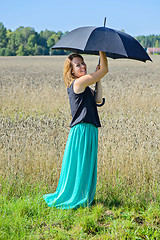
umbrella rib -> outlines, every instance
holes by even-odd
[[[125,52],[124,56],[128,57],[128,55],[125,48],[124,44],[119,34],[116,32],[116,34],[120,40],[122,44],[125,51]]]

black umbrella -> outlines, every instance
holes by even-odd
[[[145,62],[148,60],[152,61],[144,49],[135,38],[123,32],[109,28],[105,27],[95,27],[92,26],[88,27],[81,27],[73,30],[61,38],[51,49],[62,49],[71,51],[83,54],[90,54],[99,55],[99,51],[102,51],[106,53],[106,56],[114,59],[121,58],[126,58],[138,60]]]
[[[125,58],[139,60],[145,62],[148,60],[152,61],[144,49],[135,38],[123,32],[109,28],[105,27],[106,19],[105,17],[104,22],[104,27],[81,27],[73,30],[61,38],[51,49],[62,49],[82,54],[88,54],[99,55],[99,51],[105,52],[107,57],[114,58],[112,59]],[[101,107],[105,102],[104,97],[102,104],[96,104]],[[97,83],[96,86],[97,88]]]

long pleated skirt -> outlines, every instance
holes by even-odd
[[[60,176],[56,192],[49,194],[44,195],[43,197],[49,207],[53,207],[65,209],[75,209],[81,206],[83,207],[90,206],[94,198],[95,193],[96,189],[97,177],[97,162],[98,140],[98,128],[92,124],[86,123],[79,123],[70,129],[70,131],[66,145],[64,153]]]

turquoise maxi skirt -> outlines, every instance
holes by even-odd
[[[97,162],[98,140],[98,128],[92,124],[86,123],[80,123],[71,128],[66,145],[64,153],[60,176],[58,185],[55,193],[47,194],[43,196],[46,202],[49,207],[55,207],[65,209],[77,208],[81,206],[84,207],[91,205],[95,195],[97,179]]]

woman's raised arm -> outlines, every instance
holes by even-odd
[[[87,86],[89,86],[97,82],[102,78],[108,73],[108,63],[107,58],[105,53],[100,51],[99,53],[100,55],[100,67],[96,72],[89,74],[87,74],[81,77],[77,78],[74,84],[74,91],[77,93],[83,92]]]

